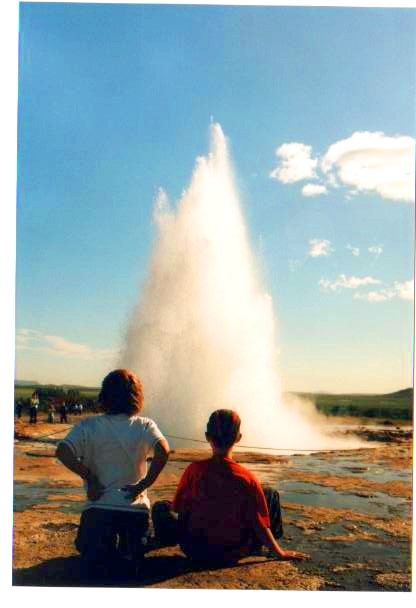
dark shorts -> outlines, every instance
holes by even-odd
[[[96,508],[90,508],[82,513],[75,545],[83,558],[89,561],[97,562],[111,560],[117,557],[124,557],[139,561],[144,555],[149,529],[149,515],[147,511],[141,511],[137,512]]]

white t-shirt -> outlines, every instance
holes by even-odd
[[[154,421],[148,418],[138,416],[130,419],[125,413],[116,415],[106,415],[92,416],[76,424],[62,441],[68,444],[74,453],[90,471],[96,475],[105,489],[101,497],[96,501],[85,500],[84,509],[93,508],[100,508],[133,511],[150,509],[150,504],[145,490],[133,503],[120,488],[126,485],[136,483],[145,477],[147,473],[147,467],[146,458],[157,443],[164,437]]]

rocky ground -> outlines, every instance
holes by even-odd
[[[307,455],[278,456],[238,452],[234,456],[257,475],[261,481],[277,487],[281,495],[285,528],[281,545],[308,553],[312,559],[300,563],[282,562],[259,555],[244,559],[237,566],[214,569],[196,569],[183,555],[178,546],[150,551],[139,574],[134,577],[116,576],[99,584],[113,586],[213,589],[369,590],[408,591],[411,585],[410,565],[412,526],[411,515],[412,481],[411,446],[412,434],[409,430],[387,427],[374,430],[358,427],[353,431],[370,440],[376,438],[367,448],[349,451],[323,452]],[[54,459],[54,445],[68,428],[41,422],[35,426],[17,420],[15,430],[14,545],[14,585],[53,586],[82,586],[92,584],[81,577],[79,558],[73,544],[83,498],[82,482]],[[208,450],[174,450],[167,467],[149,493],[152,501],[172,497],[180,474],[190,461],[208,456]]]

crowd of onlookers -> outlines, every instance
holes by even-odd
[[[86,412],[92,412],[96,411],[96,403],[92,400],[81,400],[65,399],[61,397],[57,398],[50,397],[41,399],[36,391],[35,391],[30,398],[20,398],[15,401],[15,416],[20,420],[24,414],[28,415],[30,424],[36,424],[38,421],[38,412],[43,410],[47,415],[47,422],[53,424],[56,422],[64,423],[68,423],[68,415],[80,416]]]

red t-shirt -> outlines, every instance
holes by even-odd
[[[179,513],[187,513],[187,534],[195,541],[213,548],[241,548],[243,553],[248,536],[247,532],[253,530],[256,522],[265,528],[270,527],[269,512],[264,494],[259,482],[251,472],[231,459],[214,457],[207,460],[193,463],[187,467],[181,478],[173,503],[173,510]]]

